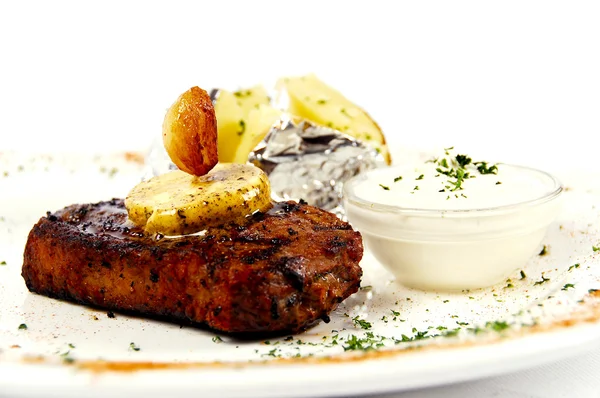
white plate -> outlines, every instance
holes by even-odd
[[[341,304],[328,324],[322,323],[301,334],[258,341],[237,341],[214,332],[118,314],[110,319],[105,312],[28,293],[20,274],[23,249],[29,229],[44,214],[72,203],[91,202],[125,195],[145,171],[141,164],[121,154],[91,159],[72,156],[32,156],[5,153],[0,156],[0,263],[0,304],[0,395],[19,396],[53,395],[65,397],[104,396],[180,396],[264,397],[334,396],[395,391],[472,379],[509,372],[574,354],[600,342],[600,295],[588,293],[600,287],[600,252],[592,249],[600,244],[600,211],[594,204],[600,202],[600,192],[594,183],[600,175],[562,177],[567,186],[563,212],[544,240],[548,254],[534,257],[523,270],[525,278],[518,271],[509,282],[489,289],[453,294],[426,293],[401,287],[367,252],[362,263],[364,274],[362,290]],[[363,346],[383,344],[370,350],[350,350],[362,342]],[[448,334],[453,328],[459,330],[455,337]]]

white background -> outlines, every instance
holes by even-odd
[[[1,2],[0,7],[0,150],[91,152],[146,149],[153,137],[159,135],[165,110],[179,94],[191,86],[235,88],[260,82],[270,83],[280,76],[313,72],[368,110],[382,127],[391,144],[414,148],[440,148],[453,145],[468,154],[552,169],[599,168],[600,137],[600,4],[595,2],[459,1],[394,3],[369,1],[203,2]],[[561,381],[569,385],[563,374],[584,362],[600,373],[597,356],[577,359],[560,366],[544,380],[544,372],[487,381],[452,390],[457,397],[469,392],[479,396],[562,396],[577,388],[536,390],[531,385]],[[594,393],[590,385],[580,396]]]
[[[275,80],[278,76],[314,72],[368,110],[382,126],[390,143],[419,148],[457,145],[464,152],[543,167],[580,162],[595,168],[600,139],[600,7],[596,2],[451,1],[399,3],[367,1],[314,1],[272,2],[258,0],[234,2],[21,2],[0,4],[0,149],[106,151],[120,148],[145,149],[151,137],[159,134],[165,110],[189,86],[230,88]]]

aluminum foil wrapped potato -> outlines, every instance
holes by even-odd
[[[341,205],[342,186],[345,181],[363,171],[383,165],[383,157],[373,148],[355,139],[336,130],[316,125],[306,120],[284,114],[281,119],[273,126],[265,138],[250,154],[249,160],[257,166],[265,171],[271,182],[272,197],[276,200],[303,199],[310,204],[341,215],[343,211]]]

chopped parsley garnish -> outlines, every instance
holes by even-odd
[[[541,251],[539,252],[539,256],[543,256],[548,254],[548,247],[545,245],[543,245],[543,247]]]
[[[239,123],[240,130],[236,133],[239,135],[245,134],[244,133],[246,128],[246,124],[244,120],[240,120]]]
[[[465,155],[463,155],[457,154],[455,158],[458,164],[461,168],[465,168],[466,166],[472,162],[472,159]]]
[[[577,263],[572,265],[568,268],[568,271],[571,271],[572,270],[580,267],[580,265],[581,264]]]
[[[522,269],[520,272],[521,279],[520,277],[521,280],[526,278],[527,277],[524,271]]]
[[[397,176],[399,177],[394,178],[394,182],[398,182],[398,181],[402,180],[403,177],[401,176]]]
[[[382,184],[379,184],[379,186],[385,190],[390,190],[390,189],[389,187]]]
[[[339,111],[347,117],[350,118],[352,118],[352,116],[350,116],[350,113],[349,115],[345,108],[343,108]]]
[[[565,284],[561,290],[565,291],[569,289],[570,288],[574,288],[575,286],[575,285],[571,283],[566,283],[568,284]]]
[[[248,97],[252,95],[252,90],[242,90],[234,92],[234,96],[239,97],[237,98]]]
[[[384,346],[383,339],[386,339],[380,336],[376,337],[372,332],[368,332],[364,338],[358,338],[356,335],[352,335],[346,340],[346,344],[342,346],[345,351],[350,351],[359,350],[366,351],[375,349]]]
[[[277,351],[280,349],[275,348],[271,350],[267,353],[261,355],[263,356],[267,356],[277,357],[281,356],[277,354]]]
[[[551,279],[547,278],[542,274],[542,279],[540,281],[536,281],[534,284],[534,286],[536,285],[540,285],[550,280]]]
[[[214,343],[219,343],[223,342],[222,338],[219,336],[215,336],[211,338]]]
[[[440,174],[435,176],[444,175],[449,178],[448,185],[446,185],[445,189],[452,191],[462,190],[464,181],[476,176],[470,174],[468,167],[471,166],[473,167],[482,174],[496,174],[498,170],[496,165],[488,166],[486,162],[477,162],[473,163],[472,159],[465,155],[459,154],[451,158],[438,158],[427,161],[437,165],[436,171]],[[446,156],[450,156],[450,152],[454,147],[444,148]],[[445,192],[445,190],[441,190],[438,192]]]
[[[497,181],[495,185],[500,185],[503,183],[501,181]]]
[[[372,325],[371,323],[365,320],[360,319],[357,315],[356,317],[352,318],[352,320],[356,326],[358,326],[366,330],[371,329]]]
[[[60,355],[62,358],[63,362],[68,363],[72,363],[75,361],[72,357],[68,356],[70,355],[70,350],[68,350],[65,352],[60,354]]]
[[[498,169],[496,165],[487,166],[487,162],[475,162],[474,164],[476,165],[477,169],[480,173],[481,174],[485,175],[486,174],[496,174],[498,173]]]
[[[428,332],[427,330],[425,331],[417,331],[417,329],[413,327],[412,332],[416,334],[413,336],[413,340],[419,340],[431,337],[433,336],[427,336]]]
[[[77,348],[71,343],[68,343],[68,347],[71,349]]]
[[[592,246],[593,251],[596,252],[600,251],[600,246]]]
[[[461,329],[460,327],[457,328],[449,330],[444,330],[441,334],[442,337],[452,337],[457,336]]]
[[[22,323],[18,326],[18,330],[27,330],[28,328],[28,327],[25,323]]]
[[[415,180],[422,180],[424,178],[424,174],[420,174]]]
[[[458,189],[463,189],[462,186],[463,181],[464,183],[465,178],[468,178],[469,174],[464,171],[466,170],[462,169],[457,169],[456,171],[455,178],[456,176],[456,181],[452,182],[454,185],[454,189],[453,187],[452,191],[460,190]]]
[[[323,99],[319,99],[318,101],[317,99],[317,104],[326,104],[327,101]]]
[[[506,321],[495,321],[493,322],[487,322],[485,326],[497,332],[500,332],[510,327]]]
[[[419,190],[419,186],[415,186],[413,190],[416,190],[414,191]]]
[[[1,261],[0,264],[0,266],[6,266],[7,265],[6,261]]]
[[[140,351],[140,347],[138,346],[133,342],[131,342],[129,346],[130,349],[137,352],[138,351]]]

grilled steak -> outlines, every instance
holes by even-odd
[[[203,233],[178,237],[166,237],[148,234],[141,229],[129,224],[122,199],[93,204],[74,205],[40,219],[30,232],[25,249],[22,275],[30,291],[56,298],[105,308],[155,316],[175,321],[188,321],[205,324],[213,329],[233,333],[287,331],[298,331],[320,319],[328,320],[328,315],[343,300],[358,290],[362,271],[358,264],[362,256],[363,248],[360,234],[332,214],[303,203],[289,202],[278,203],[268,212],[255,214],[242,225],[231,224],[210,228]]]

